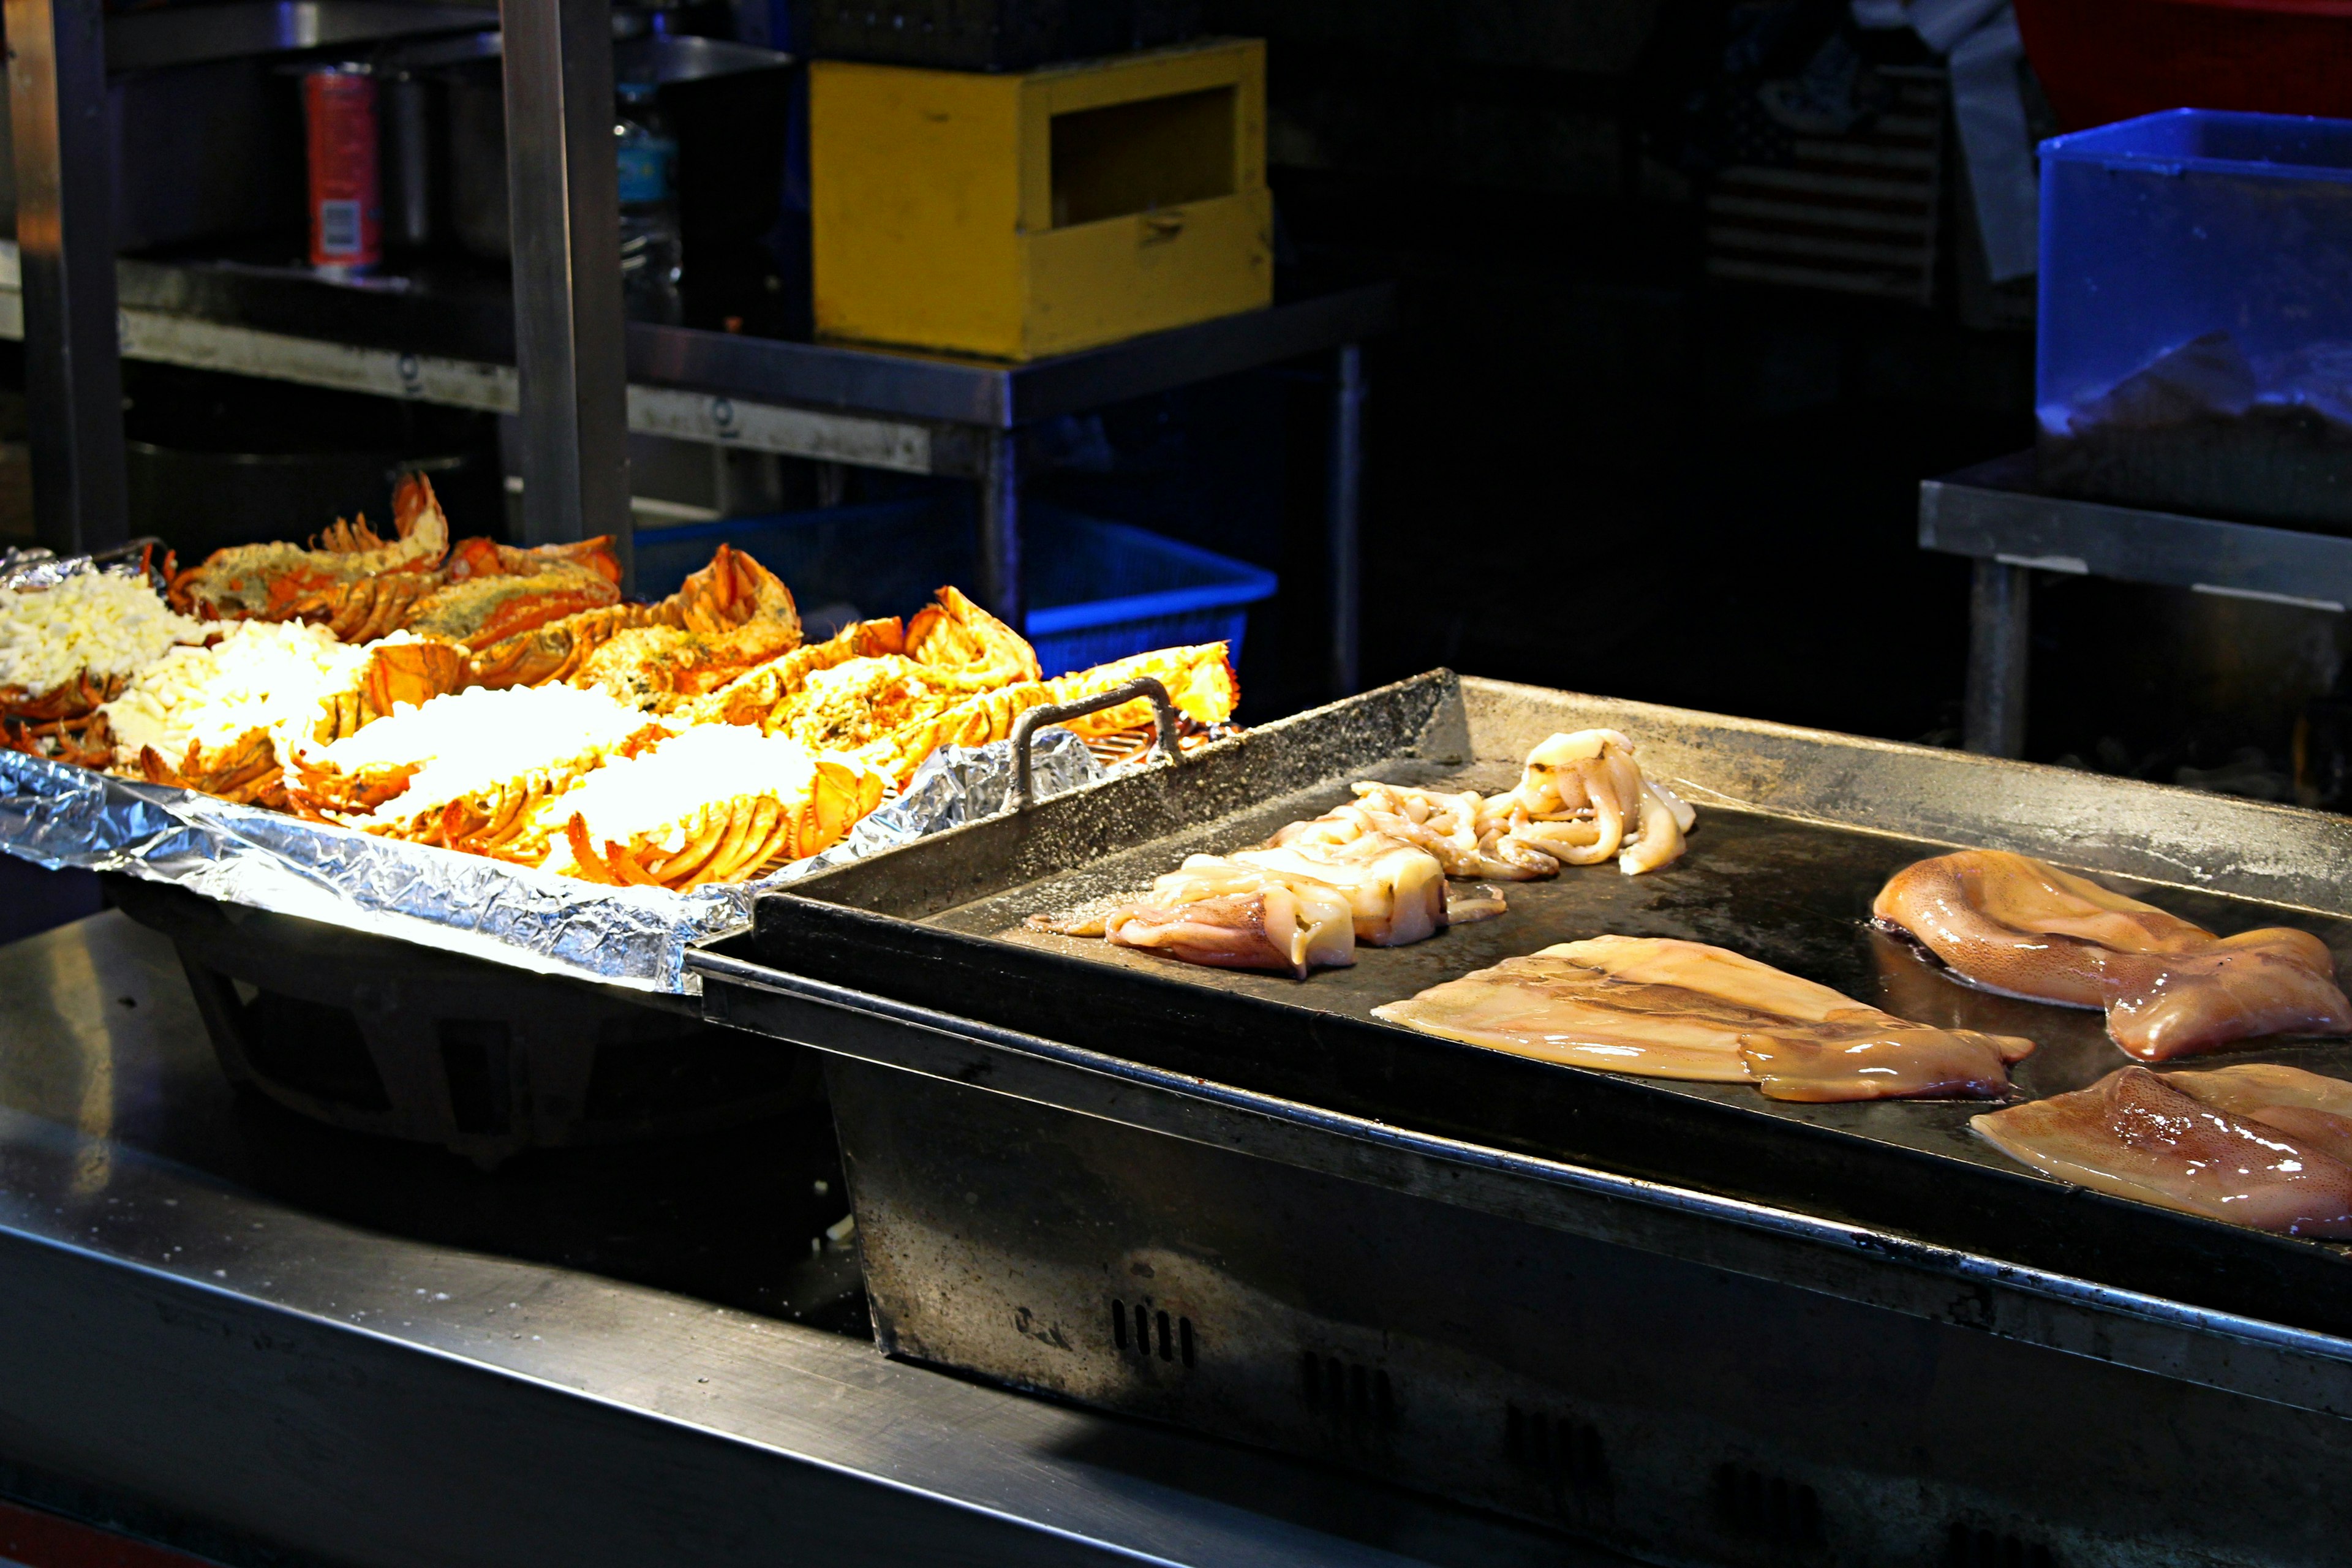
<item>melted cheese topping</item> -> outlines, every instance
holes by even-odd
[[[814,758],[806,749],[783,736],[763,736],[755,728],[714,724],[697,726],[635,757],[614,760],[541,808],[541,824],[557,837],[554,865],[572,861],[562,837],[563,826],[574,812],[582,816],[593,844],[626,843],[641,835],[668,851],[684,847],[686,827],[703,808],[741,796],[769,795],[788,802],[807,798],[814,784]]]
[[[369,766],[422,764],[405,790],[378,809],[377,816],[401,820],[539,771],[556,772],[594,766],[604,754],[647,725],[646,717],[599,690],[557,686],[495,690],[478,688],[434,698],[419,707],[399,704],[394,712],[305,758],[351,773]]]
[[[0,588],[0,685],[37,695],[49,691],[86,671],[98,679],[133,674],[158,660],[175,644],[200,642],[207,631],[202,624],[171,611],[143,576],[86,571],[44,589]]]
[[[278,742],[281,757],[318,718],[322,700],[356,682],[367,664],[370,647],[345,645],[322,627],[243,620],[228,624],[221,641],[209,647],[174,647],[136,676],[121,698],[101,706],[115,738],[117,765],[131,765],[147,744],[176,766],[194,743],[209,748],[231,743],[255,729],[268,731]],[[415,640],[406,634],[395,634],[385,642]]]

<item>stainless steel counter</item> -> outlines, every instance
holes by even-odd
[[[1619,1558],[1303,1464],[985,1388],[881,1357],[864,1338],[845,1257],[810,1252],[810,1237],[841,1206],[823,1120],[767,1123],[677,1144],[530,1156],[488,1175],[441,1153],[336,1134],[234,1093],[217,1071],[168,943],[110,912],[0,950],[0,1492],[228,1561],[404,1564],[866,1563],[1605,1563]]]

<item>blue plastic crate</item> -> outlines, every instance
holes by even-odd
[[[2055,138],[2042,143],[2037,405],[2042,479],[2055,489],[2168,510],[2333,527],[2352,526],[2352,121],[2181,109]]]
[[[1024,577],[1029,608],[1024,628],[1048,677],[1163,647],[1223,640],[1238,663],[1250,605],[1274,595],[1278,581],[1271,572],[1135,528],[1034,503],[1024,509]],[[670,593],[723,542],[743,550],[787,582],[814,636],[853,618],[912,614],[943,584],[971,590],[977,581],[977,544],[971,504],[961,498],[925,498],[642,531],[635,543],[639,591],[652,597]]]

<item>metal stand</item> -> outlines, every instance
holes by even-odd
[[[2038,571],[2185,588],[2197,592],[2342,614],[2352,602],[2352,538],[2169,513],[2047,494],[2037,486],[2032,454],[2020,453],[1921,484],[1918,540],[1922,548],[1973,558],[1971,634],[1963,741],[1969,751],[2005,756],[2021,755],[2025,736],[2032,574]]]
[[[1022,571],[1022,534],[1018,429],[996,429],[986,432],[980,483],[980,594],[987,608],[1013,629],[1024,629],[1025,605]]]
[[[522,437],[524,532],[530,544],[575,541],[601,534],[614,535],[627,585],[631,566],[625,355],[620,282],[616,164],[612,148],[614,97],[610,0],[501,0],[511,227],[514,236],[513,291]]]
[[[112,195],[102,6],[99,0],[7,0],[5,6],[35,504],[39,538],[51,548],[69,554],[120,543],[127,537],[127,508],[112,226]]]
[[[2023,754],[2030,653],[2031,575],[2028,569],[1990,559],[1974,562],[1970,607],[1970,647],[1964,703],[1963,744],[1971,752],[2014,758]]]
[[[1360,505],[1363,460],[1362,415],[1366,391],[1360,344],[1350,342],[1337,350],[1327,498],[1327,543],[1329,570],[1331,638],[1328,677],[1333,698],[1351,696],[1360,689]]]

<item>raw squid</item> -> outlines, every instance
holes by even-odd
[[[1393,947],[1423,940],[1451,925],[1496,918],[1508,912],[1505,895],[1490,884],[1454,891],[1448,878],[1528,880],[1556,876],[1564,860],[1588,865],[1614,856],[1628,875],[1654,868],[1682,854],[1690,807],[1643,778],[1623,735],[1598,730],[1550,736],[1531,752],[1515,789],[1491,797],[1365,782],[1353,785],[1356,799],[1315,819],[1287,824],[1264,844],[1219,859],[1196,856],[1185,863],[1251,868],[1339,894],[1350,908],[1349,929],[1310,962],[1296,940],[1268,933],[1267,920],[1287,932],[1289,913],[1270,910],[1255,887],[1234,890],[1207,882],[1161,878],[1150,899],[1097,921],[1032,917],[1033,928],[1070,935],[1105,935],[1124,945],[1154,947],[1188,961],[1222,966],[1286,970],[1304,979],[1310,966],[1354,963],[1354,943]],[[1222,644],[1152,657],[1196,669],[1223,669]],[[1125,673],[1131,661],[1062,681]]]
[[[1268,843],[1273,848],[1308,844],[1343,844],[1370,835],[1408,842],[1435,856],[1449,877],[1528,880],[1556,876],[1560,862],[1511,837],[1498,817],[1482,836],[1480,814],[1483,799],[1475,792],[1450,794],[1382,784],[1359,783],[1352,786],[1358,799],[1310,821],[1293,823],[1279,830]]]
[[[2260,1121],[2347,1164],[2352,1164],[2352,1083],[2284,1065],[2248,1063],[2210,1070],[2172,1072],[2162,1075],[2166,1083],[2218,1110]]]
[[[2323,1152],[2316,1141],[2299,1138],[2268,1121],[2200,1099],[2143,1067],[2120,1068],[2086,1089],[1971,1118],[1971,1129],[2011,1157],[2059,1179],[2118,1196],[2263,1230],[2329,1238],[2352,1238],[2352,1167]],[[2180,1078],[2220,1078],[2218,1072]]]
[[[2007,1090],[2006,1066],[2034,1048],[2027,1040],[1908,1024],[1829,989],[1717,947],[1681,941],[1610,935],[1543,949],[1373,1010],[1375,1017],[1448,1038],[1570,1065],[1685,1080],[1757,1083],[1769,1099],[1818,1101],[1944,1095],[1993,1097]]]
[[[1448,923],[1445,874],[1440,862],[1426,851],[1395,839],[1370,835],[1344,845],[1297,845],[1236,852],[1231,859],[1281,873],[1303,876],[1339,889],[1350,901],[1353,941],[1374,946],[1395,946],[1423,940]]]
[[[1481,803],[1480,834],[1499,831],[1524,846],[1570,865],[1593,865],[1615,857],[1623,873],[1633,876],[1679,858],[1696,814],[1675,795],[1647,780],[1634,762],[1631,740],[1615,731],[1595,730],[1551,736],[1530,752],[1517,788]]]
[[[1436,856],[1449,877],[1529,880],[1555,876],[1562,865],[1593,865],[1613,858],[1627,875],[1652,870],[1680,857],[1696,814],[1668,789],[1647,779],[1633,760],[1633,744],[1618,731],[1596,730],[1552,735],[1531,750],[1516,787],[1490,797],[1367,782],[1353,784],[1356,800],[1311,821],[1288,825],[1271,840],[1274,847],[1348,842],[1369,834],[1403,840]]]
[[[2352,1034],[2352,1005],[2336,984],[2333,956],[2324,943],[2306,932],[2273,927],[2221,939],[2203,928],[2030,858],[2002,851],[1970,850],[1918,862],[1891,878],[1873,905],[1875,917],[1911,934],[1962,978],[1987,989],[2032,999],[2105,1010],[2108,1033],[2126,1052],[2143,1060],[2165,1060],[2251,1037],[2284,1033]]]
[[[1148,900],[1118,908],[1097,922],[1044,926],[1067,935],[1102,934],[1116,945],[1159,951],[1188,962],[1215,967],[1275,970],[1304,979],[1311,968],[1352,965],[1354,910],[1346,893],[1312,877],[1217,857],[1194,855],[1178,870],[1157,879]]]

